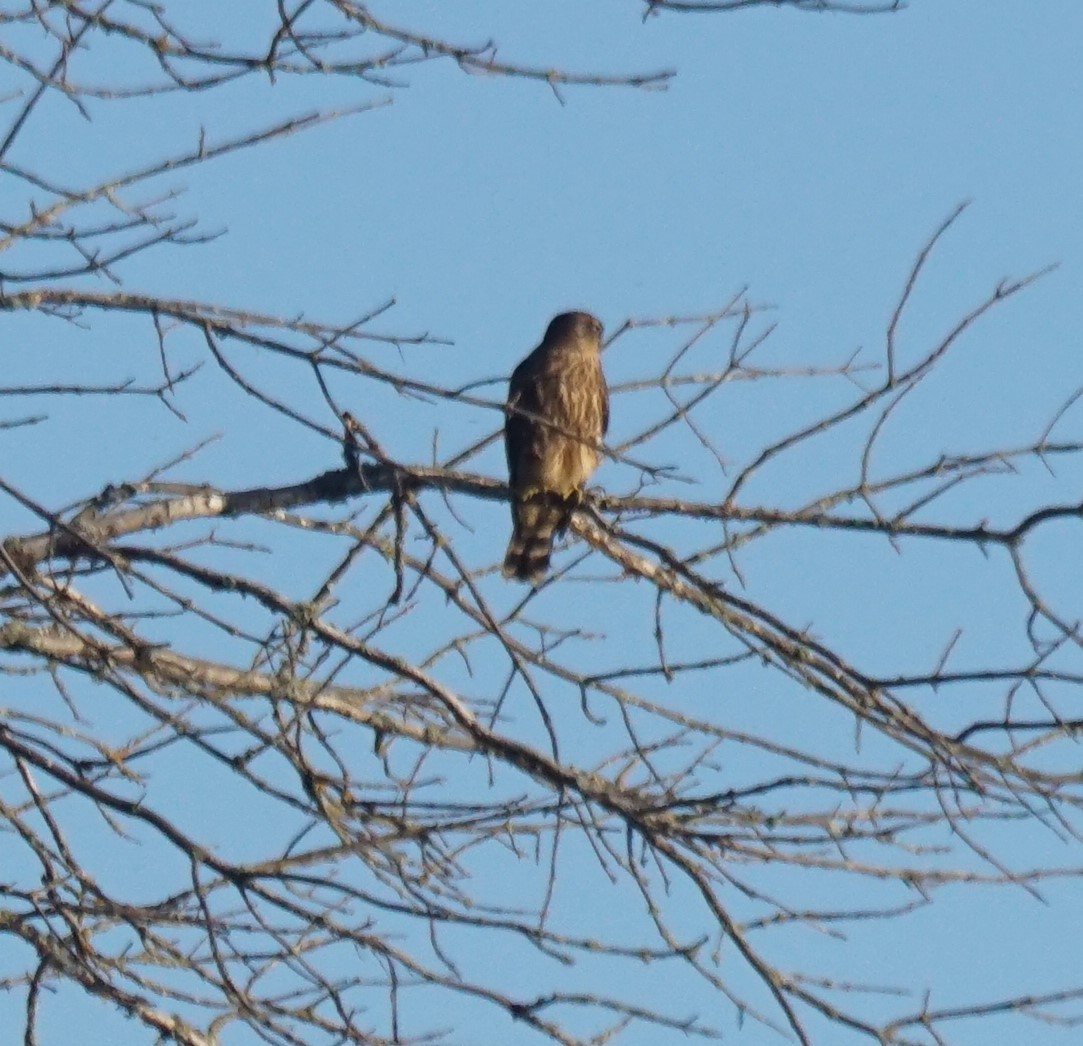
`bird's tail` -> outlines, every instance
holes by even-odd
[[[534,583],[542,579],[549,567],[555,537],[566,528],[570,517],[570,510],[566,503],[554,495],[542,496],[536,495],[513,503],[513,532],[503,564],[503,575]]]

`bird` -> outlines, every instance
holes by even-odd
[[[586,483],[601,461],[600,445],[609,425],[609,396],[601,362],[603,325],[594,315],[581,311],[560,313],[551,320],[540,344],[516,366],[509,382],[505,422],[505,447],[509,474],[513,530],[503,565],[503,576],[538,584],[549,568],[554,538],[565,529]]]

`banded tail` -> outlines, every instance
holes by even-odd
[[[504,577],[512,577],[535,584],[543,578],[549,567],[555,538],[569,523],[570,511],[564,500],[553,494],[533,495],[529,499],[517,500],[513,503],[513,532],[503,564]]]

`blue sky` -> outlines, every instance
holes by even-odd
[[[212,142],[298,111],[390,102],[319,128],[158,182],[184,191],[175,207],[223,236],[207,246],[156,250],[120,267],[129,289],[343,322],[395,298],[376,329],[396,334],[429,333],[444,344],[372,348],[374,362],[444,384],[493,379],[480,393],[501,400],[504,378],[559,310],[588,307],[614,331],[625,319],[713,311],[744,288],[775,328],[762,359],[794,368],[836,366],[860,349],[870,363],[881,359],[885,328],[918,250],[957,204],[972,201],[934,254],[901,328],[903,358],[915,357],[999,282],[1057,263],[1057,269],[983,321],[897,414],[882,437],[885,469],[951,452],[1031,442],[1080,383],[1078,336],[1083,282],[1082,5],[1075,0],[916,0],[896,15],[861,17],[776,10],[639,19],[640,5],[623,0],[400,4],[395,19],[469,44],[493,37],[506,59],[597,72],[678,71],[667,91],[562,87],[562,104],[544,84],[464,75],[445,61],[402,71],[403,90],[321,79],[249,81],[207,95],[92,106],[92,122],[56,100],[21,140],[17,159],[52,171],[74,162],[79,178],[140,164],[195,141],[202,126]],[[817,533],[777,535],[750,549],[743,564],[750,595],[880,671],[904,657],[931,665],[961,620],[960,659],[1025,658],[1016,624],[1024,612],[999,559],[910,543],[904,553]],[[55,508],[147,470],[214,434],[223,435],[175,475],[228,488],[290,483],[336,464],[334,444],[292,429],[280,440],[265,414],[206,370],[191,384],[182,421],[149,404],[134,404],[100,432],[102,403],[79,400],[43,427],[4,433],[4,478]],[[1021,892],[954,889],[907,924],[862,932],[823,961],[874,983],[936,983],[940,1005],[1070,986],[1083,958],[1075,929],[1083,913],[1078,883],[1049,886],[1045,907]],[[87,331],[7,315],[13,343],[33,339],[34,353],[7,354],[7,381],[42,380],[62,367],[69,380],[156,375],[157,351],[141,325],[97,318]],[[793,381],[723,391],[708,418],[730,468],[741,464],[768,433],[786,431],[848,394],[845,382]],[[436,429],[443,449],[465,445],[499,424],[497,412],[452,411],[375,394],[358,406],[393,457],[429,462]],[[747,675],[722,694],[709,687],[653,696],[701,710],[724,702],[727,721],[795,742],[809,731],[848,727]],[[1083,469],[1069,462],[1052,475],[1029,466],[1011,484],[991,479],[951,504],[963,519],[1012,522],[1037,502],[1078,500]],[[764,474],[749,490],[749,503],[791,505],[852,461],[851,445],[829,443]],[[1028,542],[1028,567],[1067,616],[1079,613],[1078,528],[1058,525]],[[660,333],[622,340],[605,359],[613,383],[652,376],[676,342]],[[1017,1041],[1060,1046],[1079,1032],[1048,1024],[959,1026],[958,1046]],[[214,38],[239,37],[264,4],[200,2],[190,12]],[[506,539],[504,505],[478,505],[460,539],[474,556]],[[249,372],[318,415],[320,400],[276,360],[251,359]],[[727,478],[706,456],[664,444],[697,478],[700,499],[718,498]],[[1041,833],[1018,832],[997,840],[1021,867],[1055,850]],[[611,437],[616,441],[641,426],[637,400],[615,399]],[[464,1042],[496,1046],[509,1029],[467,1023]],[[607,904],[605,887],[584,873],[584,920]],[[608,490],[630,490],[631,470],[607,463],[597,478]],[[85,1046],[112,1046],[124,1023],[82,1031]],[[187,334],[177,342],[176,362],[202,359],[202,347]],[[755,1046],[782,1040],[749,1025],[732,1039]],[[28,517],[2,504],[3,529],[33,529]],[[676,641],[694,652],[705,633],[690,619]],[[755,773],[756,753],[730,753],[732,773]],[[649,968],[641,990],[685,991]],[[475,467],[502,476],[502,454],[494,445]],[[1080,405],[1059,423],[1063,439],[1080,435]],[[611,663],[641,653],[633,642],[605,647]],[[165,768],[163,783],[182,788],[185,769]],[[802,959],[807,942],[793,938],[785,961]],[[656,1033],[638,1031],[621,1042],[660,1043]],[[951,577],[948,596],[919,579]],[[195,819],[213,794],[191,799]],[[605,597],[587,593],[583,606],[605,606]],[[59,1042],[73,1027],[54,1017]],[[40,467],[43,432],[52,468]],[[284,585],[301,576],[287,559]],[[512,605],[494,578],[494,600]]]

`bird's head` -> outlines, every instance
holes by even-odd
[[[569,338],[582,339],[588,339],[600,344],[603,331],[603,326],[600,320],[591,314],[583,311],[572,311],[558,314],[550,323],[546,332],[546,340],[561,340]]]

